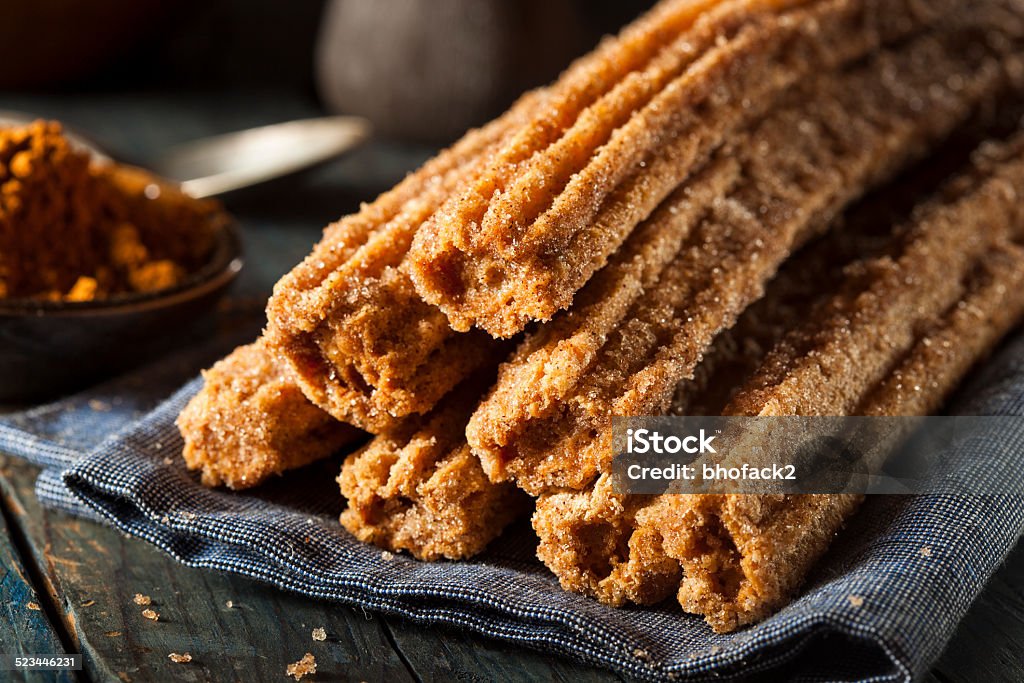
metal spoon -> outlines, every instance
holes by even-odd
[[[197,198],[209,197],[250,186],[296,172],[340,155],[356,147],[369,137],[371,130],[369,122],[359,117],[332,116],[291,121],[200,139],[171,148],[152,159],[147,160],[145,165],[156,174],[181,183],[183,191]],[[90,152],[99,159],[109,160],[110,156],[84,135],[66,127],[66,134],[75,145]],[[24,125],[38,118],[21,112],[0,111],[0,126]]]

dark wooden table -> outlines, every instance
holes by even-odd
[[[36,468],[0,453],[0,653],[83,653],[84,671],[69,675],[0,673],[15,680],[206,681],[284,680],[285,667],[310,651],[317,659],[317,680],[594,681],[622,680],[613,674],[460,631],[423,627],[380,615],[296,596],[240,577],[184,567],[147,544],[106,527],[40,508],[33,491]],[[229,208],[240,218],[250,252],[274,256],[249,260],[238,296],[261,298],[283,270],[303,257],[322,225],[388,186],[423,157],[423,151],[379,145],[365,153],[307,176],[297,185],[230,198]],[[319,113],[313,102],[278,95],[136,94],[129,95],[0,97],[0,109],[21,109],[67,120],[120,150],[141,158],[160,146],[208,134]],[[1024,548],[1018,548],[976,603],[927,681],[1024,681]],[[150,596],[158,621],[147,620],[132,599],[136,593]],[[167,655],[188,652],[193,660],[174,664]],[[314,641],[312,631],[324,628],[327,640]]]

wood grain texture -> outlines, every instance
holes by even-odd
[[[934,672],[941,683],[974,683],[978,681],[1024,681],[1024,544],[1018,543],[1003,566],[992,578],[960,624],[956,634],[935,666]]]
[[[58,635],[49,621],[43,608],[47,603],[46,598],[40,595],[33,585],[24,563],[13,543],[11,534],[3,515],[0,515],[0,653],[14,655],[67,654]],[[0,671],[0,678],[29,683],[48,681],[74,681],[74,674],[67,671],[53,672],[31,671]]]
[[[543,654],[450,628],[428,628],[396,619],[387,619],[394,645],[409,666],[421,681],[457,681],[469,683],[483,683],[494,681],[609,683],[626,680],[609,671],[587,667],[556,656]]]

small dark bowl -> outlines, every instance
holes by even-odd
[[[230,222],[218,234],[214,250],[207,264],[175,287],[144,294],[127,294],[90,302],[55,302],[18,299],[0,300],[0,402],[22,403],[54,397],[126,369],[173,347],[187,335],[194,335],[240,271],[243,261],[240,235],[236,226]]]

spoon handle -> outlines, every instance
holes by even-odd
[[[184,192],[198,198],[207,197],[250,186],[304,169],[347,152],[365,141],[370,136],[370,124],[365,120],[357,117],[334,116],[285,122],[197,140],[170,149],[149,162],[150,168],[159,175],[181,182]]]

